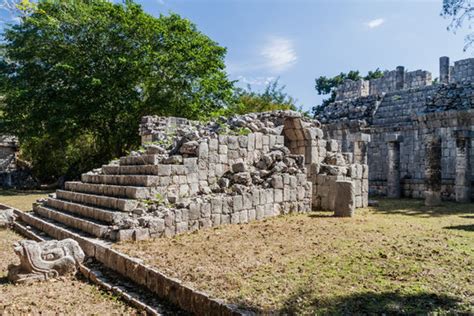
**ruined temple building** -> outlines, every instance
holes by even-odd
[[[401,66],[395,70],[386,72],[382,78],[371,80],[347,81],[338,88],[336,100],[322,111],[317,117],[326,136],[339,142],[343,152],[358,151],[360,146],[368,145],[367,152],[369,171],[369,192],[373,195],[384,195],[395,198],[402,197],[425,198],[427,205],[437,205],[441,199],[462,202],[472,201],[474,193],[471,189],[474,178],[474,59],[459,60],[450,65],[449,57],[440,57],[440,66],[439,82],[433,82],[431,73],[423,70],[408,72]]]
[[[140,128],[143,149],[82,175],[81,181],[66,182],[64,188],[34,206],[32,214],[19,214],[20,220],[56,236],[60,227],[82,232],[87,236],[111,240],[137,240],[172,235],[204,228],[226,224],[237,224],[293,212],[307,212],[318,209],[333,211],[336,216],[352,216],[356,208],[368,206],[368,170],[363,150],[356,153],[342,152],[337,141],[328,139],[324,136],[319,122],[294,111],[277,111],[222,118],[204,123],[180,118],[149,116],[143,118]]]

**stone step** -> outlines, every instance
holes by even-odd
[[[99,238],[106,238],[110,231],[110,227],[103,225],[81,218],[76,217],[42,205],[34,204],[33,209],[34,213],[42,217],[61,223],[65,225],[82,231]]]
[[[112,185],[98,184],[86,183],[75,181],[65,182],[65,189],[69,191],[102,195],[122,198],[137,199],[146,199],[151,197],[150,191],[148,188],[132,186],[122,186]]]
[[[102,171],[104,174],[115,175],[159,175],[160,165],[126,165],[122,166],[112,165],[102,165]],[[162,169],[163,172],[163,168]]]
[[[160,159],[160,156],[156,155],[149,155],[143,154],[145,155],[135,156],[131,156],[121,157],[120,160],[120,165],[149,165],[158,164]]]
[[[102,175],[86,174],[82,174],[81,178],[82,182],[88,183],[103,184],[117,185],[130,186],[138,186],[145,187],[158,186],[160,178],[159,176],[141,175]]]
[[[81,217],[85,217],[108,223],[118,223],[126,214],[121,212],[106,210],[98,208],[75,203],[58,199],[48,198],[46,205],[52,208]]]
[[[139,202],[138,200],[130,199],[124,199],[106,196],[96,195],[84,193],[80,193],[71,191],[57,190],[56,193],[57,198],[60,199],[79,203],[89,205],[127,212],[131,211],[136,208]]]

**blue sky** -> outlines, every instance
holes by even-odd
[[[286,85],[286,91],[298,100],[304,109],[309,109],[321,100],[314,89],[314,78],[321,75],[332,76],[340,72],[355,69],[365,73],[378,67],[390,70],[401,64],[409,70],[423,69],[431,71],[434,78],[439,76],[438,58],[444,55],[450,56],[452,61],[472,57],[472,52],[463,53],[464,39],[463,31],[455,34],[446,30],[449,21],[440,16],[442,0],[400,0],[396,1],[374,0],[142,0],[142,4],[147,11],[153,14],[165,13],[172,11],[192,20],[200,30],[228,49],[226,61],[230,77],[241,81],[243,85],[250,82],[255,89],[262,88],[267,80],[279,77],[281,83]]]
[[[409,70],[423,69],[431,71],[434,77],[438,76],[438,60],[441,55],[451,56],[451,61],[472,57],[472,51],[463,53],[465,32],[452,33],[446,30],[449,21],[440,16],[442,0],[400,0],[396,1],[382,0],[138,0],[147,12],[156,15],[174,12],[193,21],[201,31],[220,44],[228,49],[226,60],[227,68],[230,78],[240,80],[240,85],[252,84],[253,89],[262,89],[268,80],[279,77],[287,92],[299,101],[307,111],[321,100],[314,89],[314,78],[321,75],[330,76],[353,69],[365,72],[378,68],[390,70],[401,64]]]

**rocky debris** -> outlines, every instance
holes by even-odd
[[[454,83],[447,85],[440,85],[436,92],[433,96],[428,96],[426,102],[426,108],[425,112],[429,113],[432,112],[436,112],[454,110],[463,110],[474,109],[474,85],[470,83]]]
[[[5,208],[7,209],[0,209],[0,229],[10,227],[8,226],[12,225],[15,219],[15,215],[13,209]]]
[[[160,154],[158,155],[163,155],[167,153],[167,150],[161,146],[153,144],[149,145],[148,144],[145,148],[146,150],[146,154],[153,155]]]
[[[320,122],[324,124],[336,122],[341,123],[341,122],[358,121],[364,122],[363,125],[372,124],[372,119],[376,112],[384,97],[384,94],[380,95],[372,95],[364,97],[360,97],[355,99],[343,100],[334,102],[328,105],[317,114],[316,117]]]
[[[163,159],[161,162],[164,164],[182,164],[183,160],[183,157],[179,155],[174,155]]]
[[[182,144],[179,150],[179,151],[181,154],[185,154],[193,156],[196,156],[198,151],[199,145],[199,144],[197,141],[193,140],[194,141],[189,141]]]

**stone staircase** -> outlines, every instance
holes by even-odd
[[[87,237],[112,240],[118,240],[117,234],[119,230],[119,226],[139,204],[141,200],[151,198],[160,187],[160,176],[163,169],[169,169],[169,165],[157,164],[158,160],[157,155],[134,156],[122,157],[118,165],[103,165],[101,174],[83,174],[80,181],[66,182],[64,190],[57,190],[55,194],[42,203],[34,203],[33,212],[21,217],[20,220],[26,224],[41,230],[41,227],[36,227],[38,223],[35,218],[41,219],[59,227],[65,228]]]

